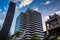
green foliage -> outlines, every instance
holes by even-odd
[[[25,38],[21,39],[24,40],[28,40]]]
[[[7,40],[12,40],[12,35],[9,33]]]
[[[12,40],[12,37],[8,37],[7,40]]]
[[[39,40],[40,37],[36,34],[32,35],[32,36],[31,40]]]
[[[56,36],[54,35],[49,35],[45,34],[44,36],[44,40],[57,40]]]
[[[49,40],[57,40],[56,36],[54,35],[50,35]]]
[[[18,37],[21,33],[22,32],[19,31],[15,32],[15,36]]]
[[[44,40],[49,40],[49,35],[44,34],[46,35],[44,35]]]

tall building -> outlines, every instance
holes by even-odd
[[[0,40],[7,40],[8,35],[10,30],[13,19],[15,10],[15,3],[11,2],[10,2],[8,10],[6,16],[2,29],[0,33]]]
[[[43,34],[44,36],[43,32],[42,19],[41,14],[38,12],[32,10],[28,8],[28,9],[25,13],[21,13],[21,17],[19,18],[21,18],[20,23],[20,30],[22,33],[22,37],[26,38],[26,39],[30,40],[33,34],[37,34],[39,37],[39,39],[43,39]]]
[[[49,16],[49,18],[46,22],[46,30],[48,31],[46,31],[48,35],[55,35],[57,38],[58,39],[60,40],[60,16],[56,14],[55,14],[51,16]]]
[[[18,31],[19,31],[20,27],[19,29],[20,25],[20,15],[19,15],[16,20],[15,28],[15,32]]]

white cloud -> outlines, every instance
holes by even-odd
[[[5,21],[0,19],[0,26],[2,27],[4,22]]]
[[[47,1],[42,4],[50,4],[51,2],[52,1]]]
[[[54,15],[55,14],[60,15],[60,10],[58,11],[57,11],[49,15]]]
[[[43,29],[45,32],[46,30],[45,20],[46,22],[48,18],[49,20],[49,16],[44,16],[46,17],[42,17]]]
[[[56,14],[60,15],[60,11],[58,11],[54,13],[56,13]]]
[[[9,0],[15,3],[18,2],[22,1],[20,0]]]
[[[0,9],[0,13],[2,10],[3,9]]]
[[[35,11],[39,11],[39,9],[38,8],[34,8]]]
[[[8,5],[4,7],[5,12],[9,11],[8,10],[9,5]]]
[[[4,10],[7,10],[7,7],[4,7]]]
[[[19,7],[19,8],[26,7],[24,6],[28,5],[34,1],[32,0],[9,0],[14,2],[17,3],[15,2],[20,2]]]
[[[25,7],[27,5],[28,5],[34,1],[32,0],[22,0],[20,4],[19,5],[20,8]]]
[[[2,9],[0,9],[0,26],[2,26],[6,15],[6,11],[2,11]]]
[[[5,21],[0,19],[0,24],[3,24],[4,22]]]
[[[0,19],[4,20],[3,19],[5,18],[6,14],[5,13],[7,12],[0,12]]]

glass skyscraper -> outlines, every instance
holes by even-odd
[[[16,20],[15,28],[15,32],[18,31],[19,31],[20,23],[20,16],[19,14]]]

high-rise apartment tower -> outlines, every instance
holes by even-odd
[[[22,33],[22,37],[24,37],[26,39],[30,40],[33,34],[37,34],[40,38],[38,39],[43,39],[43,34],[44,36],[43,31],[42,20],[41,13],[40,13],[36,11],[34,11],[28,8],[28,9],[24,14],[22,11],[20,18],[21,16],[20,25],[20,30]]]

